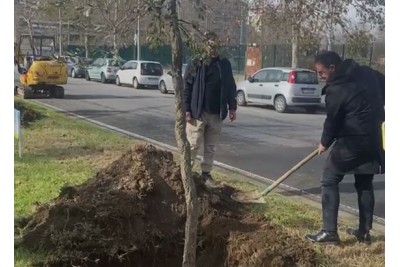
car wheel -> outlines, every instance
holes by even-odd
[[[86,72],[85,77],[86,80],[89,81],[91,80],[89,73],[90,72]]]
[[[104,73],[101,73],[101,81],[102,83],[106,83],[107,81],[105,76]]]
[[[243,91],[239,91],[237,94],[237,104],[240,106],[246,106],[247,104],[247,103],[244,92]]]
[[[159,85],[160,92],[163,94],[169,93],[168,92],[165,82],[162,80]]]
[[[72,69],[71,73],[71,77],[74,78],[76,78],[76,73],[74,69]]]
[[[284,96],[279,95],[279,96],[276,97],[274,103],[275,110],[280,113],[283,113],[287,111],[287,107],[286,100]]]
[[[120,80],[118,76],[116,78],[116,84],[117,86],[121,86]]]
[[[132,84],[134,89],[139,89],[140,85],[138,82],[137,78],[135,78],[137,77],[133,78],[133,80]]]

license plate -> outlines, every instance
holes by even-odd
[[[158,80],[158,78],[147,78],[152,81]]]
[[[305,94],[314,94],[315,90],[314,88],[302,88],[302,93]]]

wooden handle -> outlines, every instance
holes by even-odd
[[[309,161],[318,154],[319,149],[318,148],[315,150],[310,154],[298,163],[288,171],[279,178],[272,184],[266,189],[261,193],[261,196],[265,196],[266,195],[270,192],[286,179],[297,170],[302,166]]]

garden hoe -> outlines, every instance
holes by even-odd
[[[279,178],[276,181],[263,191],[262,190],[261,194],[256,191],[248,192],[238,192],[231,195],[232,199],[238,202],[245,203],[265,203],[265,201],[264,197],[280,184],[292,174],[302,166],[309,161],[315,156],[318,154],[318,149],[317,149],[303,159],[292,168]]]

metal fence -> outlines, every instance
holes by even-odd
[[[383,73],[385,70],[385,64],[384,60],[385,56],[385,47],[384,43],[371,43],[368,49],[367,49],[361,53],[352,54],[345,48],[347,48],[346,44],[336,44],[332,45],[332,50],[338,53],[343,59],[350,58],[354,59],[358,64],[369,66]],[[276,44],[270,45],[262,46],[262,67],[284,67],[291,66],[292,54],[290,44]],[[316,47],[308,50],[299,50],[299,56],[298,67],[313,68],[313,62],[314,56],[320,49],[320,47]]]
[[[378,70],[383,73],[385,72],[385,47],[384,43],[372,43],[367,50],[354,56],[346,50],[346,44],[336,44],[332,45],[332,50],[336,52],[343,58],[351,58],[362,65],[366,65]],[[262,56],[262,67],[286,67],[291,66],[292,57],[291,44],[272,44],[261,46]],[[244,45],[236,46],[226,46],[222,47],[220,52],[222,56],[230,60],[234,74],[243,74],[246,60],[246,51],[247,47]],[[142,44],[141,49],[141,59],[157,61],[168,68],[171,64],[172,54],[170,45],[164,45],[153,48]],[[320,46],[312,49],[299,51],[299,56],[298,67],[313,68],[313,63],[314,55],[320,50]],[[124,60],[131,60],[137,58],[136,52],[137,50],[135,46],[132,46],[119,49],[119,54]],[[104,56],[104,53],[111,55],[111,47],[92,47],[90,57],[94,58]],[[70,52],[75,51],[76,55],[84,56],[84,48],[75,46],[69,46],[65,49]],[[184,49],[183,54],[185,63],[189,62],[191,55],[188,49]]]

